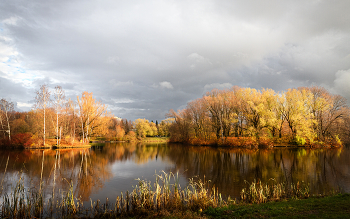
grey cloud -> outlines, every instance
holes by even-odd
[[[278,91],[298,86],[321,85],[343,95],[347,95],[346,83],[350,82],[346,72],[350,69],[350,36],[349,15],[350,1],[278,1],[274,0],[260,1],[256,0],[248,1],[140,1],[80,1],[4,0],[0,9],[0,36],[10,39],[2,42],[12,49],[0,51],[2,57],[10,56],[17,59],[26,74],[34,76],[30,89],[27,85],[6,79],[11,86],[16,86],[22,95],[32,92],[42,83],[47,83],[52,87],[60,84],[66,91],[66,95],[74,99],[84,91],[92,92],[96,98],[106,103],[115,115],[133,120],[140,117],[155,120],[161,120],[169,109],[177,109],[186,105],[189,101],[200,97],[212,88],[227,88],[232,85],[247,86],[255,88],[268,87]],[[13,89],[6,87],[12,92],[4,92],[4,95],[26,101]],[[33,94],[27,94],[27,102],[32,98]],[[7,74],[10,67],[0,70]],[[18,80],[22,77],[18,74],[13,72]]]

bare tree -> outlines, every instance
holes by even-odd
[[[4,125],[2,119],[0,118],[1,123],[3,131],[8,133],[9,140],[11,141],[10,117],[11,115],[10,113],[14,111],[14,104],[11,102],[6,101],[5,99],[1,99],[0,102],[0,111],[2,111],[6,120],[5,122],[6,122],[7,129],[4,129]],[[0,116],[1,118],[1,114]]]
[[[54,104],[56,112],[56,131],[57,147],[59,144],[59,133],[58,129],[59,125],[59,115],[61,112],[64,105],[65,99],[65,93],[61,86],[57,86],[55,87],[54,96]]]
[[[73,130],[73,135],[71,132],[71,134],[73,138],[72,142],[74,143],[75,141],[75,129],[76,129],[75,125],[76,125],[75,123],[76,103],[72,100],[70,98],[66,104],[67,109],[71,118],[69,122],[69,125],[72,132]],[[73,123],[73,128],[72,125],[72,121]]]
[[[43,132],[43,145],[45,146],[46,125],[45,123],[46,119],[46,108],[48,108],[49,107],[51,102],[50,95],[50,90],[49,92],[48,87],[45,83],[44,85],[41,85],[39,90],[37,92],[36,90],[35,104],[35,108],[38,109],[42,109],[43,111],[43,119],[44,123]]]

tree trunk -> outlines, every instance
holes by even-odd
[[[45,114],[45,107],[44,110],[44,129],[43,142],[44,147],[45,145],[45,138],[46,132],[45,121],[46,123],[45,119],[46,115]]]

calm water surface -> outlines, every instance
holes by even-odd
[[[210,185],[215,185],[223,195],[238,198],[242,189],[256,179],[266,183],[270,181],[294,183],[303,181],[310,184],[311,194],[319,193],[333,189],[339,189],[344,192],[350,193],[350,150],[346,148],[340,149],[313,149],[291,148],[280,148],[268,150],[224,149],[207,147],[198,147],[170,144],[161,144],[145,145],[129,143],[110,144],[108,143],[103,146],[97,146],[87,149],[39,150],[0,150],[0,175],[2,194],[11,192],[15,184],[20,181],[27,189],[40,188],[40,180],[48,198],[54,190],[58,194],[68,190],[72,185],[76,197],[80,197],[82,201],[114,199],[123,192],[133,190],[138,178],[154,182],[156,174],[161,174],[161,171],[179,173],[179,181],[183,189],[187,184],[189,178],[210,180]]]

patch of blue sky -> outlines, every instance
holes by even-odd
[[[18,67],[16,67],[17,71],[17,72],[22,73],[26,73],[26,70],[24,68],[16,66]]]

